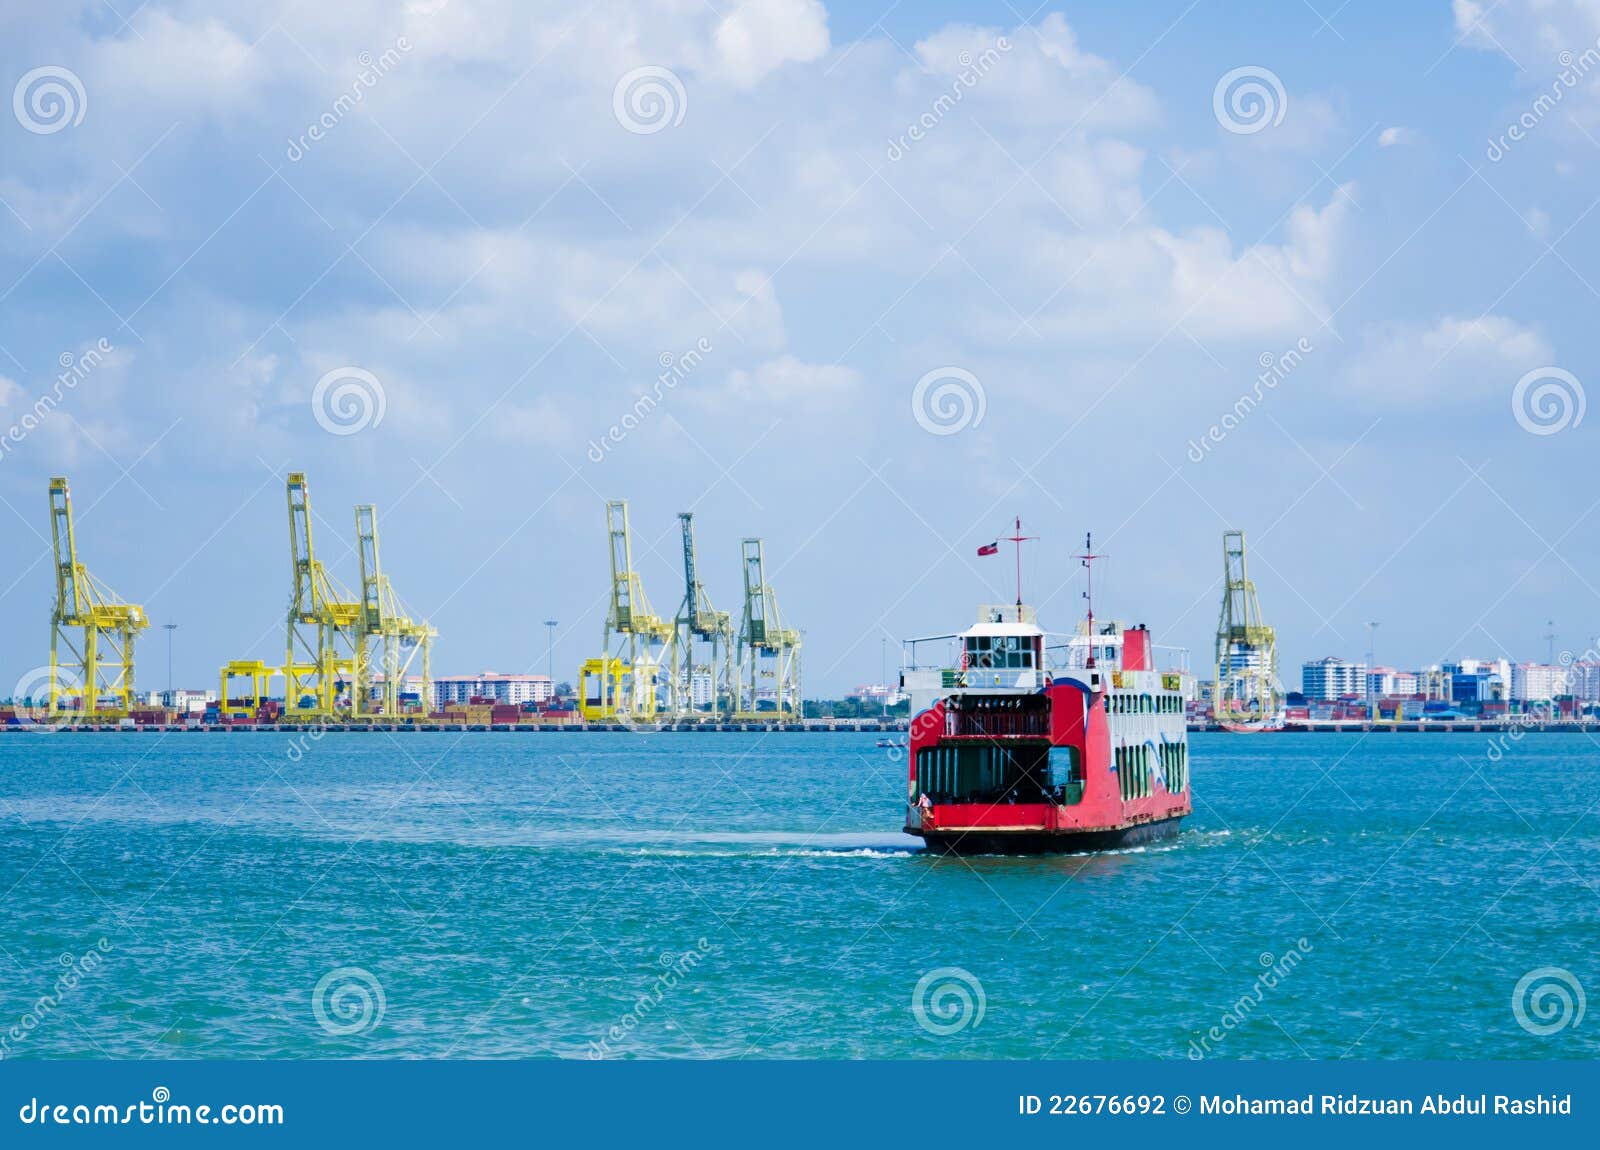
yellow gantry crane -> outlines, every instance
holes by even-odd
[[[122,719],[131,710],[135,679],[134,652],[136,636],[150,625],[143,607],[125,603],[90,574],[78,558],[70,493],[66,477],[51,478],[49,488],[56,580],[50,656],[48,712],[54,717],[70,710],[86,720]],[[68,670],[70,678],[63,683],[62,670]]]
[[[671,662],[672,713],[679,717],[693,717],[700,714],[693,695],[697,679],[707,684],[710,715],[719,716],[734,710],[735,679],[734,660],[735,638],[730,613],[715,610],[698,575],[692,512],[680,512],[679,517],[682,534],[685,583],[685,595],[674,621]],[[707,661],[696,663],[696,642],[709,646]]]
[[[1254,726],[1274,724],[1279,718],[1282,691],[1278,673],[1275,630],[1264,622],[1253,581],[1247,575],[1245,537],[1243,531],[1224,531],[1225,585],[1215,651],[1216,663],[1213,711],[1218,722]]]
[[[654,721],[657,716],[657,690],[660,673],[660,648],[674,637],[674,626],[653,613],[632,562],[631,541],[626,501],[614,500],[606,504],[611,573],[611,592],[600,658],[587,660],[580,667],[579,705],[585,721]]]
[[[735,710],[738,718],[787,720],[802,718],[800,634],[781,625],[775,592],[765,579],[762,539],[746,537],[742,542],[742,563],[744,575],[744,604],[738,641],[740,662]],[[759,701],[770,692],[774,710],[770,714],[760,711]]]
[[[352,601],[316,558],[312,544],[310,496],[304,473],[289,473],[287,488],[293,580],[293,594],[287,620],[287,655],[283,670],[286,686],[286,711],[288,718],[322,720],[335,717],[340,710],[339,686],[353,682],[361,638],[362,603]]]
[[[431,670],[431,642],[438,632],[425,621],[414,621],[408,614],[381,567],[376,509],[372,504],[355,507],[361,589],[360,620],[355,669],[354,706],[357,713],[371,713],[372,660],[374,640],[379,644],[383,685],[376,714],[389,720],[400,717],[399,699],[405,677],[420,653],[421,667],[421,696],[425,707],[430,693]]]

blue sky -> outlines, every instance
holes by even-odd
[[[603,500],[628,498],[647,592],[666,614],[680,596],[675,512],[695,509],[704,576],[719,607],[737,612],[739,537],[762,535],[787,625],[804,628],[811,694],[877,679],[881,640],[952,629],[982,600],[1009,598],[1010,561],[973,556],[1017,514],[1035,535],[1024,576],[1050,627],[1069,628],[1081,605],[1075,552],[1088,529],[1111,557],[1097,575],[1097,610],[1149,625],[1208,665],[1226,526],[1250,533],[1255,575],[1291,681],[1302,658],[1365,651],[1368,620],[1380,620],[1379,660],[1412,666],[1460,655],[1543,658],[1547,623],[1577,652],[1600,630],[1592,426],[1573,407],[1592,376],[1600,125],[1599,11],[1589,2],[1172,4],[830,4],[801,0],[526,5],[449,3],[61,4],[0,14],[0,65],[14,105],[0,120],[0,408],[0,498],[10,563],[0,588],[0,684],[43,663],[48,639],[47,477],[72,477],[84,557],[98,577],[179,630],[176,677],[199,686],[228,658],[281,659],[288,584],[283,475],[309,473],[323,558],[354,584],[352,504],[379,505],[387,568],[413,611],[438,625],[437,670],[544,670],[544,618],[559,618],[558,675],[597,651],[607,587]],[[665,120],[628,103],[628,77],[658,84]],[[109,346],[79,383],[58,389],[59,363]],[[151,633],[140,685],[164,685],[164,641]],[[1238,82],[1265,97],[1264,123],[1231,109]],[[704,348],[680,383],[658,385],[662,361]],[[654,400],[626,435],[605,439],[646,394]],[[1291,364],[1269,387],[1257,382],[1264,361]]]

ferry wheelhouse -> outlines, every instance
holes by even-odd
[[[981,607],[976,624],[957,634],[909,641],[901,683],[911,702],[907,831],[937,850],[966,853],[1008,853],[1100,850],[1147,842],[1176,833],[1181,819],[1192,811],[1185,704],[1193,695],[1194,679],[1181,669],[1157,671],[1151,631],[1090,618],[1072,635],[1051,635],[1040,628],[1030,607],[1020,604]],[[936,666],[918,665],[919,646],[941,642],[952,655]]]

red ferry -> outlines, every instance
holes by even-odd
[[[978,623],[960,634],[911,641],[901,683],[911,700],[907,833],[922,837],[931,849],[962,853],[1080,852],[1124,847],[1172,836],[1192,809],[1185,704],[1193,683],[1185,672],[1155,670],[1152,637],[1147,628],[1089,620],[1065,644],[1053,645],[1030,608],[1021,605],[981,608]],[[917,644],[953,640],[959,656],[956,666],[917,667]]]

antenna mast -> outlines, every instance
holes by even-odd
[[[1022,623],[1022,613],[1023,601],[1021,585],[1021,572],[1020,568],[1021,546],[1024,542],[1037,540],[1037,537],[1022,536],[1021,531],[1020,516],[1015,519],[1013,536],[1004,538],[1014,543],[1016,557],[1016,597],[1017,621]]]
[[[1094,553],[1092,547],[1092,533],[1086,533],[1085,542],[1085,553],[1075,556],[1082,561],[1082,565],[1087,571],[1084,597],[1087,603],[1087,626],[1089,641],[1087,668],[1092,669],[1096,667],[1094,639],[1094,618],[1092,602],[1092,565],[1095,560],[1108,557],[1106,555]]]

